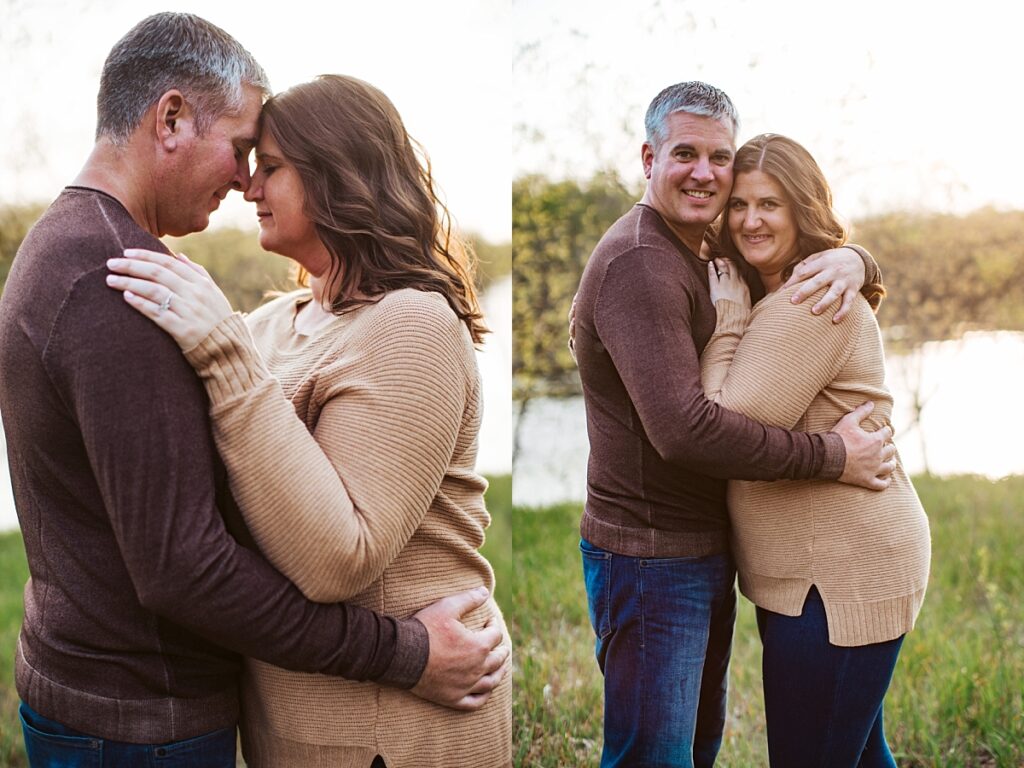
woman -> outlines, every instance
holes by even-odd
[[[930,559],[929,523],[898,457],[889,488],[878,492],[826,481],[728,482],[728,501],[741,591],[757,605],[758,624],[763,643],[763,677],[770,761],[774,766],[896,766],[884,737],[882,704],[904,635],[913,627],[925,593]],[[889,422],[893,401],[885,386],[882,342],[873,313],[881,297],[880,288],[869,301],[860,295],[845,322],[834,324],[830,313],[815,315],[789,302],[794,288],[782,288],[796,263],[809,253],[843,244],[847,236],[831,210],[831,192],[816,162],[800,145],[784,137],[767,133],[748,142],[736,152],[734,185],[719,234],[722,257],[709,264],[709,279],[718,317],[716,329],[702,356],[702,379],[709,398],[764,423],[810,432],[827,432],[838,418],[867,399],[876,403],[869,421],[876,430]],[[759,276],[767,295],[752,308],[741,271],[749,267]]]
[[[435,193],[428,165],[421,164],[396,109],[382,92],[352,77],[324,76],[271,98],[263,109],[255,175],[245,198],[256,203],[262,247],[295,260],[304,289],[277,298],[242,320],[200,267],[160,254],[139,251],[113,263],[112,286],[125,290],[125,300],[173,335],[207,386],[217,446],[229,470],[232,491],[262,552],[311,599],[323,602],[347,600],[396,616],[407,616],[444,595],[483,584],[493,590],[493,571],[479,552],[489,520],[482,497],[487,483],[474,470],[482,401],[473,348],[485,332],[466,258],[450,234],[447,213]],[[250,659],[244,682],[243,751],[250,766],[371,766],[490,766],[511,764],[511,681],[504,680],[485,706],[472,714],[448,710],[400,690],[322,676],[290,672]],[[463,619],[477,629],[500,613],[493,601]]]

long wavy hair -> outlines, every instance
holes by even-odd
[[[771,177],[781,187],[794,214],[797,231],[797,254],[781,275],[784,280],[788,279],[797,263],[813,253],[843,246],[848,240],[847,231],[837,218],[832,207],[832,193],[823,173],[811,154],[796,141],[781,135],[766,133],[753,138],[738,149],[734,161],[734,178],[745,172],[760,171]],[[722,220],[718,232],[719,248],[722,255],[739,262],[750,269],[736,247],[726,222]],[[862,291],[873,309],[877,309],[885,292],[881,285],[871,284]],[[728,216],[728,208],[722,217]]]
[[[330,254],[331,268],[326,283],[332,287],[331,310],[335,315],[379,299],[387,292],[404,288],[440,292],[469,330],[474,343],[479,344],[487,332],[474,285],[475,257],[470,246],[453,233],[451,218],[435,187],[427,154],[410,138],[394,105],[380,90],[357,78],[324,74],[312,81],[298,85],[268,99],[261,116],[261,130],[268,130],[299,175],[305,192],[304,210]],[[296,278],[301,286],[308,284],[308,274],[300,269]]]

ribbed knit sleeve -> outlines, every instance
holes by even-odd
[[[211,399],[216,444],[229,470],[232,490],[257,543],[268,559],[314,601],[329,602],[350,598],[376,581],[419,526],[439,488],[453,452],[467,396],[464,327],[439,294],[407,291],[387,296],[370,311],[363,311],[343,330],[348,341],[343,351],[325,351],[323,365],[310,379],[320,409],[314,425],[301,421],[275,378],[268,375],[247,331],[236,316],[223,321],[188,357],[205,382]]]
[[[760,302],[751,313],[749,324],[739,340],[735,328],[738,318],[731,308],[732,302],[720,301],[716,306],[722,320],[704,352],[702,363],[702,381],[712,389],[707,394],[724,406],[764,423],[793,429],[812,401],[833,379],[851,353],[851,340],[861,329],[860,310],[868,311],[861,301],[850,317],[838,324],[832,322],[831,311],[816,315],[803,305],[793,305],[789,300],[796,286],[772,293]],[[812,297],[812,301],[820,300],[826,289],[822,288]]]
[[[715,330],[701,356],[701,375],[702,385],[708,398],[716,402],[726,377],[736,349],[745,331],[751,308],[733,301],[721,299],[715,305],[717,320]]]

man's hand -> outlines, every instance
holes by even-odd
[[[414,694],[433,702],[457,709],[470,711],[481,708],[507,672],[510,658],[510,648],[503,643],[503,628],[499,619],[492,620],[483,630],[469,631],[461,622],[462,616],[486,603],[490,594],[486,588],[480,587],[444,598],[421,610],[414,616],[426,627],[429,638],[429,655],[426,667],[418,683],[412,690]]]
[[[798,264],[783,288],[802,283],[790,300],[795,304],[800,303],[826,285],[830,287],[820,301],[810,310],[815,314],[821,314],[838,299],[842,298],[841,306],[832,319],[834,323],[840,322],[852,307],[855,298],[864,284],[865,278],[865,268],[863,260],[857,252],[849,248],[843,247],[813,254]]]
[[[891,474],[896,466],[896,447],[891,441],[893,433],[891,427],[886,426],[875,432],[866,432],[859,425],[873,410],[875,404],[869,401],[863,404],[843,417],[832,430],[842,437],[846,451],[846,462],[843,473],[838,481],[874,490],[883,490],[888,487],[891,481]]]

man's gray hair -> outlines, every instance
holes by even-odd
[[[197,132],[201,135],[222,115],[239,112],[244,102],[243,84],[255,86],[267,97],[270,92],[269,78],[257,61],[237,40],[215,25],[193,14],[164,12],[153,15],[140,22],[114,45],[104,64],[97,101],[97,121],[96,138],[107,137],[116,145],[123,145],[140,124],[145,113],[168,90],[179,89],[194,111]]]
[[[665,138],[664,126],[669,115],[678,112],[713,118],[727,123],[731,125],[734,141],[739,131],[739,117],[735,107],[726,92],[700,81],[688,81],[671,85],[660,92],[649,105],[645,118],[646,141],[656,149]]]

